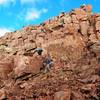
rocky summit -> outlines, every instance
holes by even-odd
[[[0,100],[100,100],[100,14],[92,12],[92,5],[82,5],[81,7],[72,10],[68,13],[63,12],[58,16],[52,18],[38,25],[24,27],[20,30],[14,32],[6,33],[4,36],[0,37]],[[47,71],[43,65],[44,59],[49,57],[48,56],[52,59],[53,63],[51,67]],[[39,48],[43,49],[42,50],[42,54],[40,55],[35,51]]]

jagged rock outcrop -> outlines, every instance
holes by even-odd
[[[8,33],[7,32],[4,36],[0,38],[0,100],[56,100],[99,100],[100,98],[100,14],[92,14],[92,6],[90,5],[85,6],[85,5],[73,10],[68,13],[66,13],[62,12],[59,16],[55,17],[36,26],[30,26],[24,27],[20,30],[14,32]],[[42,69],[43,65],[43,61],[48,54],[50,55],[54,62],[53,67],[50,72],[44,73],[44,70]],[[34,53],[34,52],[37,47],[41,47],[43,48],[43,52],[42,56],[40,56],[36,53]]]

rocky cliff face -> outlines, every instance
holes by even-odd
[[[23,29],[14,32],[8,33],[4,36],[0,38],[0,100],[99,100],[100,98],[100,14],[92,14],[92,8],[91,4],[86,6],[82,6],[67,13],[62,12],[60,15],[49,20],[36,26],[31,26],[23,27]],[[48,54],[49,54],[53,60],[54,64],[54,65],[50,72],[44,73],[44,70],[41,70],[44,58]],[[44,50],[42,56],[37,55],[36,53],[34,54],[35,47],[36,48],[41,46]]]

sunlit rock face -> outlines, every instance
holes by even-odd
[[[7,33],[2,37],[0,37],[0,100],[36,100],[99,100],[100,94],[99,95],[100,90],[99,86],[100,80],[100,28],[100,14],[92,14],[92,6],[90,5],[83,5],[79,8],[77,8],[67,13],[62,12],[60,15],[42,23],[40,25],[32,26],[28,26],[24,27],[20,30],[13,32]],[[43,62],[48,55],[52,58],[53,62],[53,66],[51,68],[47,73],[43,67]],[[36,48],[42,48],[43,50],[42,55],[38,55],[38,54],[39,53],[35,52]]]

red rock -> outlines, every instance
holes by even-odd
[[[89,22],[87,21],[83,21],[80,23],[81,29],[81,34],[84,35],[82,36],[87,35],[88,30],[89,26]]]
[[[5,89],[1,88],[3,89],[0,89],[0,100],[2,100],[6,99],[6,94]]]
[[[84,100],[84,97],[82,97],[82,94],[76,92],[72,92],[71,98],[73,99],[71,100]]]
[[[94,27],[89,27],[88,32],[89,35],[94,34]]]
[[[29,26],[27,26],[23,28],[23,30],[28,31],[29,30]]]
[[[39,96],[39,100],[47,100],[46,97],[41,96],[40,98]]]
[[[23,40],[28,39],[28,35],[26,34],[22,34],[22,36]]]
[[[97,21],[96,23],[96,27],[95,25],[97,31],[100,31],[100,21]]]
[[[6,57],[6,58],[1,60],[0,63],[0,78],[6,79],[8,76],[12,71],[14,67],[13,57],[10,56]]]
[[[11,42],[11,46],[16,47],[18,45],[18,41],[19,40],[15,39]]]
[[[64,18],[64,22],[69,24],[70,23],[72,22],[71,17],[69,14],[66,14]]]
[[[28,42],[30,43],[25,43],[24,47],[23,47],[25,51],[27,51],[34,50],[36,47],[36,43],[34,42],[32,43]]]
[[[91,34],[89,37],[89,39],[93,42],[97,42],[98,41],[95,34]]]
[[[24,44],[28,43],[28,38],[24,40]]]
[[[79,32],[77,31],[81,28],[80,27],[78,23],[73,23],[73,25],[75,32]]]
[[[100,42],[100,33],[98,31],[97,33],[97,37]]]
[[[67,25],[67,29],[68,33],[72,35],[76,33],[73,32],[75,32],[75,28],[72,23],[71,23]]]
[[[28,40],[29,42],[33,41],[34,44],[35,36],[32,35],[28,35]]]
[[[83,93],[87,94],[91,92],[94,87],[94,84],[88,84],[84,86],[83,86],[80,91]]]
[[[29,86],[27,83],[24,83],[20,85],[20,87],[21,89],[26,88]]]
[[[21,38],[18,39],[18,44],[21,45],[25,44],[24,43],[23,39]]]
[[[16,39],[21,38],[22,38],[22,32],[20,31],[16,31],[12,38]]]
[[[44,23],[38,25],[30,26],[25,27],[21,30],[9,33],[2,37],[0,37],[0,90],[0,94],[1,98],[0,99],[4,99],[6,96],[8,100],[19,100],[23,99],[28,100],[85,100],[89,100],[94,99],[99,100],[99,88],[100,78],[99,80],[100,72],[99,68],[100,64],[100,42],[99,44],[100,38],[100,18],[100,14],[93,14],[91,13],[92,7],[91,5],[85,6],[87,5],[83,5],[82,7],[71,11],[70,13],[63,13],[59,16],[53,18]],[[51,71],[44,74],[44,70],[40,70],[42,66],[43,67],[42,63],[47,54],[50,54],[51,58],[53,59],[54,65],[51,69]],[[34,50],[37,47],[42,47],[43,49],[43,53],[40,57],[37,53],[33,54]],[[90,41],[90,45],[88,47],[87,45]],[[15,51],[13,50],[17,51],[15,53],[11,53]],[[2,47],[3,44],[3,49]]]
[[[54,63],[54,67],[56,71],[57,70],[63,67],[63,65],[60,60],[56,60]]]
[[[42,61],[43,61],[41,57],[39,56],[34,57],[33,55],[33,57],[23,56],[17,56],[15,59],[14,66],[15,64],[14,73],[17,77],[21,76],[25,73],[38,73],[36,72],[40,71],[40,69],[42,66]]]
[[[37,43],[36,41],[37,44],[42,43],[43,45],[44,41],[44,38],[42,37],[37,37],[36,39]]]
[[[82,9],[75,9],[75,11],[74,12],[78,20],[82,20],[83,18],[87,16],[85,11]]]
[[[90,79],[92,82],[93,83],[97,82],[97,79],[98,81],[100,77],[97,75],[93,75]]]
[[[91,46],[91,50],[96,53],[97,56],[100,56],[100,42],[98,42],[100,41],[96,42]]]
[[[92,5],[88,5],[87,4],[86,9],[87,12],[91,12],[92,10]]]
[[[100,14],[95,18],[96,22],[100,21]]]
[[[71,18],[72,16],[72,22],[75,23],[79,23],[79,21],[77,19],[76,15],[72,15]]]
[[[70,96],[71,96],[69,89],[68,91],[62,91],[56,92],[54,96],[54,100],[70,100]]]
[[[51,96],[41,96],[40,95],[39,100],[53,100],[53,97]]]
[[[62,12],[61,13],[59,16],[59,18],[63,17],[65,14],[66,13]]]
[[[11,39],[12,37],[12,32],[8,32],[7,34],[6,32],[4,39]]]

